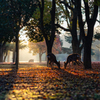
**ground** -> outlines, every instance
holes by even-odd
[[[41,64],[37,65],[38,64],[27,64],[19,65],[19,68],[17,72],[15,71],[15,67],[9,68],[10,65],[8,64],[2,65],[1,63],[0,68],[0,100],[100,100],[100,64],[99,62],[97,63],[92,63],[92,68],[94,69],[88,70],[84,70],[83,66],[81,65],[79,66],[75,65],[67,66],[65,70],[63,67],[63,65],[60,70],[55,65],[53,70],[45,65]]]

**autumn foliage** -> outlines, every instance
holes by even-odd
[[[47,47],[45,41],[41,41],[43,42],[36,42],[38,43],[30,42],[28,44],[30,54],[31,53],[34,55],[39,54],[39,58],[41,63],[41,58],[42,54],[46,53],[47,51]],[[52,50],[53,53],[56,54],[61,53],[62,47],[61,48],[61,43],[59,35],[56,35],[56,38],[55,38]]]
[[[29,66],[31,65],[24,65],[21,69],[21,66],[16,74],[15,75],[15,71],[11,72],[11,69],[0,69],[0,99],[6,98],[7,100],[22,99],[20,100],[33,99],[42,99],[51,100],[49,99],[58,100],[62,99],[67,100],[71,99],[74,100],[83,100],[87,99],[92,100],[96,99],[99,100],[100,98],[100,63],[92,63],[92,68],[94,69],[88,70],[84,70],[84,68],[81,64],[80,66],[75,65],[67,66],[67,68],[65,69],[63,68],[63,64],[60,70],[57,69],[57,66],[54,66],[54,68],[52,71],[51,68],[45,66],[41,66],[35,65],[35,64],[30,67]],[[9,92],[6,91],[10,90],[9,91]]]
[[[38,43],[30,42],[28,43],[29,51],[30,52],[34,53],[32,54],[34,55],[38,53],[42,53],[40,54],[46,53],[47,49],[45,41],[41,41],[43,42],[36,42]],[[61,47],[61,43],[59,35],[56,35],[56,38],[55,38],[52,50],[53,53],[56,54],[61,53],[61,49],[62,51]]]

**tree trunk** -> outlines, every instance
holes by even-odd
[[[54,41],[55,35],[55,6],[56,8],[55,4],[55,0],[52,0],[52,4],[51,15],[51,33],[50,40],[47,40],[46,38],[47,50],[47,54],[50,53],[52,53],[52,49]]]
[[[16,62],[16,58],[15,60],[16,56],[15,48],[13,48],[13,59],[12,57],[13,63]]]
[[[47,43],[47,53],[46,58],[48,54],[48,53],[52,53],[52,48],[53,44],[51,45],[48,41]],[[48,66],[48,58],[47,60],[47,68]]]
[[[9,52],[6,52],[4,56],[3,54],[3,61],[4,63],[7,57],[7,53]]]
[[[85,2],[85,0],[84,1],[85,7],[85,11],[87,24],[88,28],[87,36],[85,37],[84,48],[84,63],[85,69],[91,69],[92,68],[91,63],[91,47],[92,43],[93,31],[95,23],[97,18],[98,12],[98,6],[94,4],[94,8],[93,12],[91,16],[93,17],[91,19],[89,16],[89,7],[87,2]],[[96,2],[97,4],[97,1]]]
[[[80,41],[78,40],[77,29],[77,11],[76,6],[73,11],[73,15],[72,24],[72,29],[71,33],[72,37],[72,47],[73,53],[77,53],[81,55],[81,52],[82,48],[80,48]]]
[[[52,0],[52,4],[51,15],[51,31],[50,42],[48,39],[47,48],[47,54],[50,53],[52,53],[52,49],[54,41],[55,35],[55,8],[56,10],[55,0]],[[48,65],[48,59],[47,61],[47,67]],[[46,40],[46,42],[47,42],[47,41]]]
[[[41,64],[41,53],[39,53],[39,61]]]
[[[10,59],[10,52],[8,50],[7,61],[8,62],[10,62],[9,57]]]
[[[89,41],[85,41],[84,46],[84,56],[83,60],[85,69],[91,69],[92,68],[91,65],[91,41],[89,44]]]
[[[79,47],[77,39],[75,42],[75,40],[73,41],[72,39],[72,47],[73,53],[77,53],[81,55],[81,51],[82,49],[83,48]]]
[[[89,25],[88,28],[87,36],[85,37],[84,46],[84,59],[83,57],[84,65],[85,69],[91,69],[92,68],[91,63],[91,50],[92,42],[93,34],[93,30],[94,26],[93,25]]]
[[[19,38],[17,34],[16,39],[16,70],[18,70],[19,58]]]
[[[49,40],[47,34],[45,34],[44,27],[43,16],[44,18],[43,14],[44,10],[44,0],[41,0],[41,6],[39,2],[40,14],[40,18],[41,30],[46,42],[47,48],[47,54],[52,52],[52,48],[55,36],[55,6],[56,8],[55,4],[55,0],[52,0],[52,4],[51,15],[51,33],[50,38]],[[47,62],[48,64],[48,61]]]
[[[7,55],[5,55],[3,61],[4,62],[5,62]]]
[[[48,41],[47,46],[47,56],[48,54],[48,53],[52,53],[52,43],[51,45]]]
[[[3,62],[3,54],[2,45],[0,48],[0,62]]]

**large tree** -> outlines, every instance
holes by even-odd
[[[44,38],[46,43],[47,49],[47,53],[51,53],[52,52],[52,48],[55,36],[55,11],[56,7],[55,4],[55,0],[50,1],[44,0],[38,0],[39,4],[38,2],[38,7],[36,11],[36,12],[33,13],[33,17],[30,21],[29,23],[31,24],[31,28],[30,26],[27,27],[28,31],[28,34],[31,40],[31,41],[35,41],[38,42],[43,40]]]
[[[32,15],[36,8],[36,2],[37,4],[36,0],[4,0],[0,2],[0,3],[3,7],[6,13],[5,12],[6,18],[9,18],[11,22],[10,29],[13,29],[13,36],[15,37],[16,43],[16,67],[18,70],[19,55],[19,32],[22,27],[27,24],[27,23],[32,16]],[[4,13],[3,11],[2,9],[2,13]],[[7,29],[6,31],[8,32]]]
[[[45,26],[44,26],[44,5],[45,5],[45,3],[44,0],[41,0],[41,2],[39,2],[39,9],[40,9],[40,20],[39,21],[40,21],[40,29],[41,29],[41,31],[44,38],[45,38],[46,44],[47,45],[47,54],[52,52],[52,46],[53,46],[54,38],[55,38],[55,9],[56,9],[55,0],[52,0],[52,6],[51,9],[49,13],[51,14],[51,19],[49,24],[50,24],[51,29],[49,33],[49,37],[48,37],[48,34],[45,32]],[[50,23],[51,23],[51,24]]]
[[[8,16],[8,14],[7,9],[6,9],[8,6],[7,2],[5,0],[1,0],[3,1],[0,1],[0,62],[4,61],[3,60],[3,47],[5,46],[6,42],[11,42],[14,36],[13,33],[13,29],[11,28],[12,24],[11,26],[12,22],[11,18]]]
[[[83,57],[84,65],[85,69],[89,69],[92,68],[91,63],[91,49],[93,37],[94,31],[94,27],[97,17],[98,13],[98,9],[97,0],[93,2],[92,7],[93,7],[92,12],[91,14],[90,8],[91,10],[91,5],[89,5],[89,3],[84,0],[83,0],[84,4],[85,14],[85,19],[87,20],[85,20],[87,24],[87,33],[85,33],[84,27],[84,23],[82,18],[83,16],[82,17],[81,4],[82,4],[81,1],[77,1],[78,16],[80,30],[84,46],[84,59]]]
[[[83,1],[83,2],[82,4],[82,0],[78,1],[80,0],[69,0],[71,1],[65,0],[59,0],[61,4],[63,4],[65,7],[66,12],[67,16],[70,16],[68,17],[72,18],[72,24],[69,25],[71,25],[70,28],[68,23],[69,30],[71,28],[72,42],[73,53],[81,53],[82,48],[84,47],[84,63],[85,69],[87,69],[91,68],[91,48],[93,35],[93,31],[97,16],[98,12],[98,4],[100,1],[97,1],[97,0],[92,3],[93,4],[88,3],[88,1],[84,0]],[[77,32],[77,20],[79,24],[79,35]],[[87,23],[87,33],[85,33],[85,28],[84,30],[85,26],[84,28],[85,23]],[[66,29],[57,24],[57,26],[67,31],[68,31],[68,29]],[[83,15],[84,17],[83,13],[85,13],[85,17],[87,18],[84,19]],[[67,21],[68,22],[70,22],[69,18]]]
[[[70,32],[72,39],[71,43],[72,41],[72,47],[73,53],[79,53],[81,56],[81,51],[83,47],[83,45],[81,41],[82,41],[81,35],[78,30],[78,26],[77,11],[77,4],[75,2],[77,1],[69,0],[71,1],[67,0],[57,0],[57,4],[59,8],[58,11],[58,16],[60,13],[60,17],[58,18],[60,18],[58,22],[57,24],[56,22],[56,25],[57,27],[62,29],[68,33],[69,34]],[[64,21],[62,22],[66,21],[67,27],[63,27],[61,24],[61,21]],[[61,20],[62,17],[63,20]],[[62,13],[63,11],[63,15]]]

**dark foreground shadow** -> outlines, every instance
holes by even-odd
[[[30,98],[24,98],[25,99],[40,100],[38,99],[45,100],[92,100],[90,99],[97,100],[95,99],[99,100],[96,92],[99,92],[100,88],[98,81],[96,81],[90,78],[85,77],[85,78],[82,77],[78,75],[75,75],[69,72],[62,68],[60,69],[57,67],[52,70],[50,68],[42,67],[33,68],[25,67],[25,69],[19,69],[18,73],[13,67],[10,73],[6,75],[0,75],[0,95],[2,95],[2,99],[1,97],[0,100],[5,100],[6,95],[9,91],[13,89],[13,84],[18,84],[18,88],[16,85],[16,89],[19,90],[19,88],[23,90],[23,89],[27,89],[23,92],[25,92],[25,95],[27,95],[27,97],[30,95]],[[15,83],[15,78],[17,81],[16,74],[17,76],[19,81],[18,82],[16,81]],[[24,93],[21,95],[24,96]]]
[[[13,89],[14,78],[15,80],[17,73],[16,67],[15,69],[14,65],[13,67],[10,67],[13,69],[9,70],[5,68],[3,68],[5,69],[1,68],[0,73],[0,100],[5,100],[5,97],[8,92]]]
[[[99,96],[100,90],[100,84],[99,86],[100,82],[100,77],[98,77],[100,74],[96,73],[87,74],[87,76],[81,76],[77,74],[77,75],[70,73],[70,70],[69,72],[64,69],[57,70],[59,69],[55,68],[54,71],[55,69],[55,73],[59,75],[59,78],[55,80],[57,81],[55,82],[59,82],[57,83],[61,82],[60,86],[61,85],[64,86],[63,90],[61,86],[61,88],[59,88],[60,92],[61,92],[65,91],[66,95],[66,97],[68,97],[72,100],[89,100],[93,99],[94,100],[99,100],[100,98],[100,94]],[[58,90],[58,88],[55,89]],[[87,70],[90,71],[92,70]],[[62,80],[63,78],[63,82]],[[74,71],[73,72],[74,74]]]

